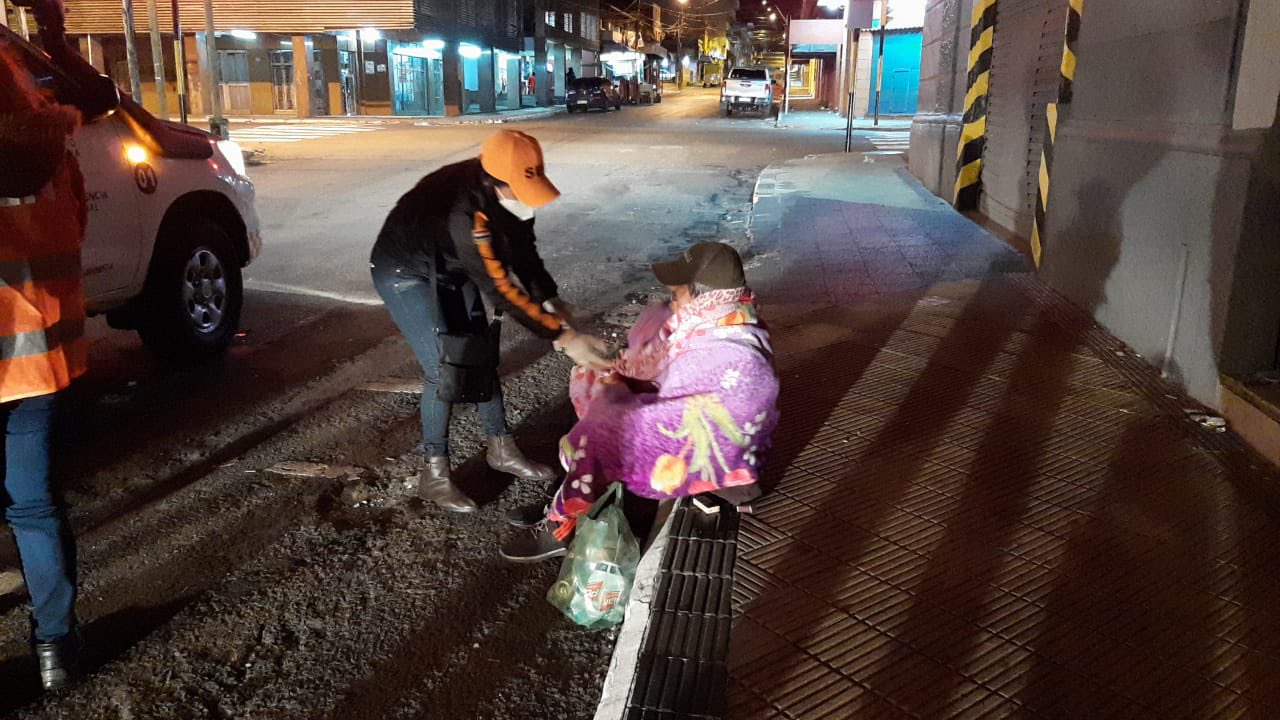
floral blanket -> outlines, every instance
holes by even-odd
[[[628,491],[647,498],[665,499],[753,483],[777,420],[776,402],[778,387],[767,330],[760,323],[754,296],[748,289],[714,291],[700,296],[675,313],[660,305],[645,311],[629,335],[629,344],[613,372],[602,374],[576,368],[570,384],[570,395],[580,420],[561,441],[560,456],[567,475],[548,512],[550,519],[561,524],[556,534],[563,538],[571,532],[574,519],[614,482],[621,481]]]

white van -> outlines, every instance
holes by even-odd
[[[90,315],[105,314],[111,327],[137,330],[147,345],[176,360],[200,360],[224,350],[237,331],[243,299],[241,269],[261,251],[259,223],[254,206],[254,186],[247,176],[240,147],[188,126],[161,121],[126,97],[114,112],[83,125],[72,142],[84,176],[89,208],[87,233],[82,258],[87,305]],[[0,25],[0,44],[23,63],[37,86],[52,89],[64,101],[82,90],[71,77],[83,77],[83,72],[70,73],[8,29]]]

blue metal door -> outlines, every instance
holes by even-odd
[[[922,48],[922,33],[919,29],[896,32],[892,28],[884,39],[884,81],[881,87],[880,115],[914,115],[918,106],[918,102]],[[868,96],[874,101],[876,86],[876,74],[880,66],[880,39],[877,34],[872,40],[873,63]]]

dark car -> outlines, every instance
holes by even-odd
[[[612,81],[607,78],[598,77],[576,78],[570,85],[566,98],[566,105],[568,112],[585,111],[594,108],[607,111],[611,108],[616,110],[621,108],[622,98]]]

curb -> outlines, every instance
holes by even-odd
[[[602,690],[601,699],[594,716],[594,720],[622,720],[626,714],[633,685],[639,669],[639,662],[652,615],[651,607],[658,589],[659,574],[671,532],[674,504],[670,502],[662,505],[662,522],[656,522],[648,546],[645,550],[638,565],[631,595]]]
[[[411,123],[416,127],[445,127],[502,124],[526,122],[543,119],[566,113],[566,109],[561,107],[542,112],[524,114],[507,117],[489,117],[472,120],[442,121],[429,120]]]

